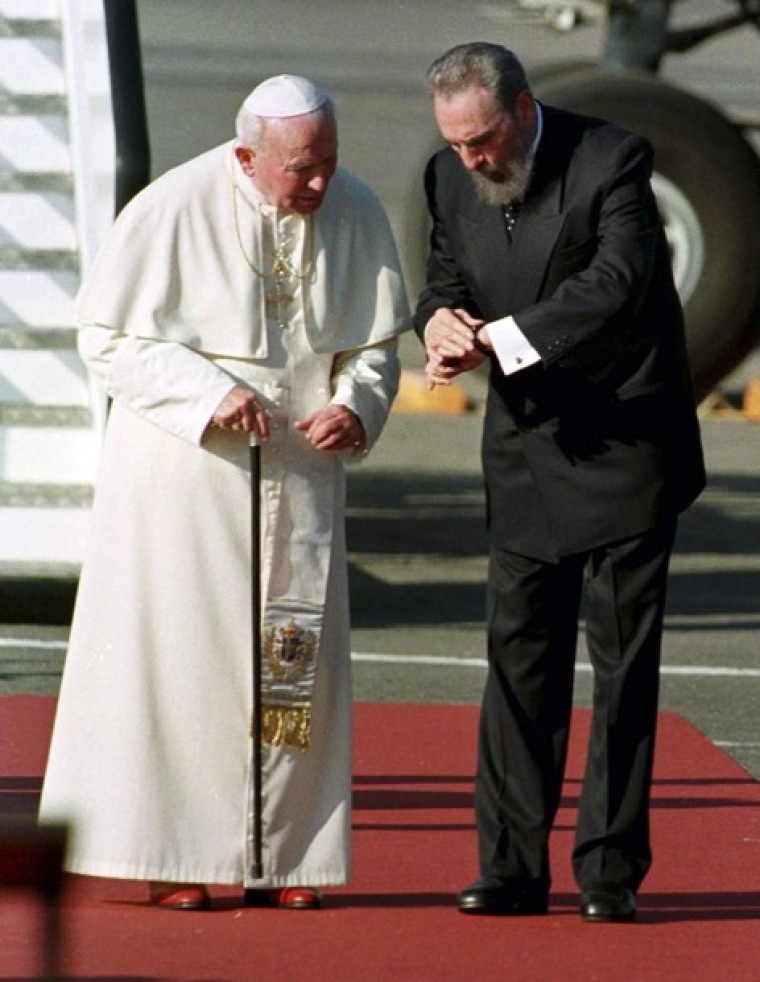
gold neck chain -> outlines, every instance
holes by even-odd
[[[232,186],[232,200],[234,227],[239,247],[247,265],[256,276],[265,279],[273,276],[281,280],[286,276],[292,276],[299,280],[304,280],[310,276],[314,268],[313,251],[313,223],[311,218],[306,218],[307,234],[306,252],[308,256],[305,266],[299,270],[289,261],[282,251],[279,246],[275,246],[272,266],[269,271],[258,269],[247,252],[241,235],[237,199],[237,195],[241,193],[233,181]]]

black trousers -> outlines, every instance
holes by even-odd
[[[547,889],[550,884],[548,840],[560,800],[572,707],[575,654],[581,603],[585,614],[588,652],[594,675],[593,717],[581,794],[573,858],[574,874],[581,889],[600,879],[637,889],[651,863],[648,817],[657,710],[661,637],[668,565],[675,533],[675,521],[645,534],[549,564],[499,550],[491,552],[488,588],[488,673],[481,710],[476,798],[481,872],[525,880]]]

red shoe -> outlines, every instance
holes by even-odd
[[[185,884],[154,882],[149,882],[149,896],[151,906],[169,910],[207,910],[210,906],[210,898],[205,886],[196,884]]]
[[[322,905],[322,898],[321,893],[318,889],[307,887],[284,887],[261,890],[257,889],[245,889],[244,905],[248,907],[272,907],[281,909],[302,910],[308,910],[319,909]]]

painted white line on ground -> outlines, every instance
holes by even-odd
[[[661,674],[667,675],[686,676],[727,677],[754,678],[760,678],[760,669],[722,666],[661,666]],[[585,665],[586,670],[591,671],[591,665]]]
[[[760,613],[748,611],[746,612],[726,614],[722,613],[714,614],[667,614],[665,620],[665,632],[682,627],[691,627],[697,624],[703,627],[722,627],[728,630],[746,630],[750,624],[754,626],[760,624]]]
[[[68,641],[60,640],[29,639],[25,638],[0,638],[0,648],[18,648],[16,647],[26,648],[52,650],[65,650],[68,646]]]
[[[453,658],[441,656],[408,655],[352,652],[352,660],[356,662],[381,663],[407,665],[428,665],[452,668],[474,668],[483,669],[487,668],[487,660],[480,658]],[[662,666],[660,674],[690,676],[760,678],[760,669],[723,666]],[[592,666],[587,662],[576,662],[576,672],[592,672]]]
[[[354,662],[396,664],[409,666],[426,665],[450,668],[481,669],[487,668],[487,660],[480,658],[454,658],[443,656],[432,656],[353,652],[351,656]],[[760,669],[723,666],[699,666],[680,665],[676,666],[662,666],[661,671],[662,675],[675,675],[684,676],[760,678]],[[0,648],[24,648],[53,650],[66,650],[68,643],[64,640],[55,640],[16,638],[0,638]],[[592,667],[589,662],[576,662],[576,672],[592,672]]]

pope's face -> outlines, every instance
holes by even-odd
[[[536,110],[531,94],[525,90],[518,96],[514,113],[508,113],[498,106],[488,91],[476,84],[452,95],[435,95],[434,110],[438,126],[445,141],[457,152],[464,167],[473,174],[477,184],[491,184],[497,194],[500,186],[504,189],[508,200],[521,197],[525,182],[522,173],[528,165],[529,151],[535,130]],[[515,178],[517,182],[513,194],[511,186]]]
[[[277,209],[305,215],[311,214],[319,208],[337,165],[337,134],[335,120],[328,114],[313,113],[295,117],[266,120],[261,147],[257,150],[247,147],[238,147],[236,153],[243,169],[257,187]]]

